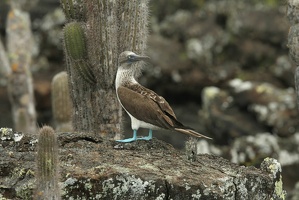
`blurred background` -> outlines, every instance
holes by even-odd
[[[288,2],[276,0],[162,0],[150,0],[151,11],[147,55],[151,57],[152,62],[145,65],[143,74],[139,79],[140,83],[161,95],[170,103],[181,122],[214,139],[213,141],[199,140],[198,153],[206,153],[215,154],[241,165],[252,165],[258,167],[265,157],[274,157],[282,164],[284,188],[288,191],[288,199],[294,199],[299,190],[299,181],[296,190],[295,186],[299,178],[299,118],[294,87],[294,74],[296,66],[289,57],[287,47],[290,24],[286,15]],[[33,59],[30,68],[32,73],[38,125],[54,125],[51,106],[51,82],[54,75],[65,70],[62,43],[62,31],[65,21],[64,15],[58,0],[31,1],[32,5],[28,5],[33,35]],[[11,107],[7,93],[7,82],[5,77],[0,76],[0,127],[13,127]],[[178,133],[154,131],[154,136],[172,144],[176,148],[183,149],[187,137]],[[5,47],[6,35],[5,27],[9,8],[5,1],[0,1],[0,32],[1,40]],[[130,120],[125,114],[124,129],[125,137],[131,137]],[[147,129],[140,132],[147,135]]]

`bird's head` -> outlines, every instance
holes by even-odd
[[[136,62],[141,61],[148,61],[150,58],[147,56],[142,56],[138,55],[133,52],[129,51],[125,51],[123,52],[119,55],[118,61],[119,65],[119,66],[123,66],[124,65],[128,66]]]

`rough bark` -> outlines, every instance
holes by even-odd
[[[260,169],[235,165],[220,157],[205,154],[197,155],[195,161],[188,160],[186,155],[164,142],[154,139],[150,141],[138,141],[133,143],[123,144],[108,140],[102,140],[92,134],[68,133],[60,133],[58,137],[60,151],[60,174],[63,192],[62,199],[108,199],[272,199],[283,199],[285,194],[283,190],[280,173],[281,169],[279,163],[273,159],[266,158]],[[2,130],[0,150],[0,191],[2,197],[16,199],[30,199],[35,187],[34,167],[36,139],[26,136],[15,143],[13,132],[8,130]]]

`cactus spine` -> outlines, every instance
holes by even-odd
[[[72,109],[72,102],[71,102],[69,89],[68,82],[68,77],[67,73],[64,71],[55,75],[52,81],[51,89],[52,93],[52,107],[53,117],[55,121],[56,125],[56,130],[59,131],[71,131],[72,129],[71,121]]]
[[[295,0],[289,0],[288,3],[287,16],[292,26],[291,26],[289,31],[288,40],[289,54],[292,59],[296,65],[297,66],[294,77],[295,77],[295,84],[297,99],[297,106],[299,110],[299,46],[298,48],[299,42],[299,8],[299,2]]]
[[[16,130],[31,133],[36,133],[36,114],[34,102],[33,85],[32,77],[30,72],[31,56],[31,50],[33,41],[32,36],[30,18],[28,12],[23,11],[19,9],[26,5],[26,3],[30,3],[30,1],[11,1],[11,8],[8,14],[6,26],[7,44],[7,48],[11,70],[11,73],[8,77],[8,94],[12,105],[12,109],[14,125]]]
[[[0,59],[2,63],[1,62],[0,69],[0,74],[5,77],[7,78],[11,75],[12,71],[10,67],[9,62],[7,55],[7,54],[3,45],[2,41],[0,39]]]
[[[133,0],[129,1],[125,0],[106,1],[92,0],[88,1],[70,0],[61,0],[62,7],[69,22],[65,27],[64,32],[64,44],[71,95],[74,107],[73,117],[73,126],[76,131],[82,131],[91,132],[105,136],[114,137],[112,136],[120,137],[121,115],[122,117],[121,108],[116,97],[114,87],[114,80],[117,69],[117,60],[120,53],[126,50],[131,50],[143,55],[146,45],[148,32],[147,28],[148,20],[148,0]],[[76,37],[70,36],[75,33],[70,29],[76,30]],[[82,62],[74,62],[74,57]],[[78,44],[77,49],[73,48],[74,44]],[[95,81],[91,84],[92,77],[95,77]],[[88,53],[85,57],[85,51]]]
[[[43,126],[39,132],[38,142],[37,157],[37,171],[36,175],[37,181],[37,188],[36,199],[44,199],[55,200],[60,199],[60,193],[58,183],[58,148],[56,136],[54,130],[48,126]]]
[[[95,83],[95,78],[90,68],[89,59],[88,61],[87,56],[86,41],[84,31],[80,23],[76,22],[73,22],[66,25],[64,31],[65,50],[66,49],[69,61],[76,71],[86,82],[91,83]]]

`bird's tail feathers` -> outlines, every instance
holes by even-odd
[[[193,136],[199,138],[203,137],[204,138],[209,139],[213,139],[209,137],[201,134],[193,130],[189,129],[179,128],[175,128],[175,130],[179,132],[184,134]]]

